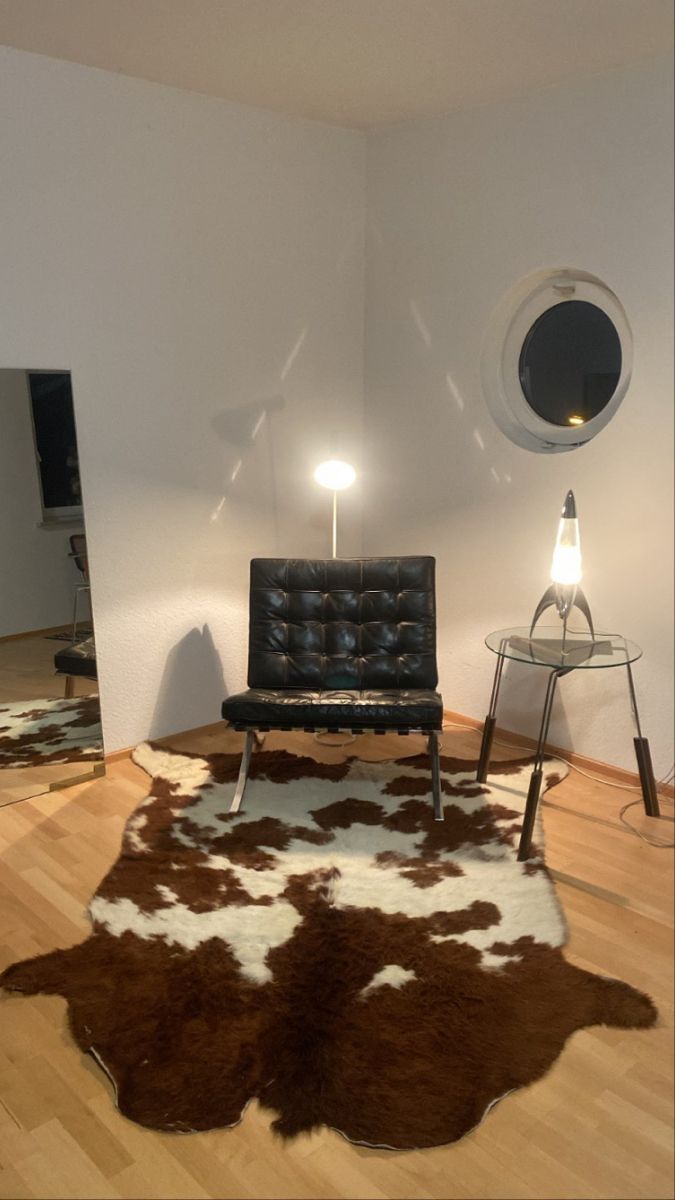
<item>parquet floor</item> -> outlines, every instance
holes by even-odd
[[[626,979],[654,996],[661,1014],[659,1027],[646,1032],[596,1028],[576,1033],[546,1078],[501,1102],[480,1127],[456,1145],[420,1152],[393,1153],[353,1146],[333,1132],[321,1132],[285,1146],[269,1134],[269,1117],[252,1104],[235,1130],[191,1135],[158,1134],[133,1125],[116,1111],[109,1082],[94,1061],[81,1055],[69,1040],[63,999],[3,997],[0,1014],[0,1198],[186,1198],[406,1198],[482,1198],[486,1200],[609,1198],[656,1200],[673,1197],[673,851],[651,847],[624,830],[617,813],[631,793],[594,783],[573,772],[553,793],[544,810],[549,864],[558,872],[560,897],[570,924],[569,958],[585,968]],[[146,778],[130,761],[112,764],[106,778],[0,809],[0,964],[74,942],[87,934],[86,901],[116,855],[124,821],[145,793]],[[362,737],[347,750],[371,759],[418,752],[419,741]],[[239,747],[242,737],[220,726],[170,742],[197,751]],[[269,735],[268,746],[283,745],[331,761],[343,752],[319,746],[309,735]],[[478,735],[452,728],[444,734],[444,752],[477,756]],[[634,808],[627,816],[638,828],[671,840],[673,806],[667,806],[666,819],[656,823]],[[516,757],[519,752],[496,747],[502,757]]]

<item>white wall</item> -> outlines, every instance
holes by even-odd
[[[673,436],[672,344],[672,60],[611,72],[502,105],[379,132],[369,139],[366,393],[368,490],[364,509],[366,553],[432,552],[439,565],[439,662],[445,705],[481,719],[487,707],[494,658],[481,644],[487,631],[528,621],[547,580],[558,515],[567,487],[575,490],[581,520],[586,592],[600,629],[621,631],[643,645],[645,654],[635,673],[646,733],[650,736],[657,774],[667,771],[672,760],[672,472]],[[618,294],[628,313],[635,340],[634,376],[628,395],[613,422],[589,446],[564,455],[541,455],[516,448],[495,427],[482,396],[479,376],[482,339],[495,305],[516,282],[539,268],[579,267],[600,277]],[[584,754],[635,769],[625,673],[613,670],[563,679],[551,740]],[[545,673],[514,665],[507,673],[498,720],[507,728],[531,733]]]
[[[69,554],[68,533],[38,528],[43,517],[33,435],[27,374],[25,370],[0,370],[0,637],[67,624],[72,618],[74,590],[79,576]]]
[[[489,629],[526,621],[546,582],[558,510],[567,487],[574,486],[582,518],[587,590],[599,625],[623,630],[646,648],[636,675],[658,772],[670,761],[672,638],[670,599],[672,484],[670,132],[666,126],[670,63],[618,71],[495,107],[381,132],[369,144],[368,439],[362,451],[364,137],[13,50],[0,49],[0,365],[71,369],[89,540],[107,749],[217,719],[221,696],[245,682],[248,559],[255,554],[328,553],[329,498],[311,483],[311,469],[326,453],[338,452],[363,467],[366,486],[344,494],[342,553],[434,552],[439,561],[441,683],[448,708],[483,717],[494,662],[481,640]],[[569,265],[594,272],[615,289],[628,311],[636,342],[632,389],[614,421],[591,445],[570,455],[540,456],[513,447],[493,425],[480,392],[480,343],[493,307],[513,283],[539,267]],[[599,758],[632,767],[630,722],[623,678],[613,672],[565,680],[553,739]],[[508,671],[501,722],[529,732],[540,678],[522,668]],[[367,539],[362,544],[359,510],[365,492]]]
[[[71,369],[92,578],[106,749],[217,720],[222,696],[245,683],[249,559],[253,555],[329,553],[329,497],[313,484],[310,473],[340,431],[339,450],[360,465],[363,340],[364,138],[360,135],[20,52],[0,48],[0,365]],[[344,498],[343,553],[361,550],[358,488]],[[265,404],[275,411],[259,425]]]

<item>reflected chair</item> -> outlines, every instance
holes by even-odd
[[[77,623],[78,601],[81,593],[85,592],[89,600],[89,606],[91,614],[91,592],[89,574],[86,538],[84,534],[74,534],[69,537],[70,549],[70,555],[82,577],[82,582],[76,586],[75,591],[73,611],[72,642],[76,643],[77,633]]]
[[[247,735],[231,813],[240,810],[255,740],[269,730],[320,732],[425,733],[430,757],[434,817],[443,820],[438,740],[443,718],[442,698],[437,690],[435,584],[435,558],[423,557],[333,559],[252,559],[250,571],[250,612],[247,690],[227,698],[222,705],[222,718]]]
[[[75,677],[83,677],[93,680],[97,680],[97,668],[95,643],[93,636],[80,642],[65,646],[54,655],[54,664],[56,672],[65,676],[65,698],[72,698],[74,694],[74,685]]]

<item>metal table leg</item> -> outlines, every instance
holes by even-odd
[[[433,805],[434,819],[441,822],[444,818],[442,800],[442,790],[439,754],[440,750],[439,735],[437,731],[431,731],[428,736],[428,749],[431,759]]]
[[[634,743],[645,811],[648,816],[660,817],[660,809],[648,740],[642,734],[635,690],[630,662],[626,662],[632,711],[637,734],[634,738]]]
[[[546,692],[534,765],[530,781],[517,857],[519,862],[529,859],[532,835],[540,794],[543,770],[544,749],[548,734],[557,679],[568,672],[569,668],[553,670],[550,674]]]
[[[488,713],[485,719],[476,779],[479,782],[485,782],[488,774],[491,750],[496,720],[496,710],[504,662],[504,652],[507,639],[502,639],[500,650],[498,655]]]

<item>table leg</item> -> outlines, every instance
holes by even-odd
[[[642,792],[644,808],[647,816],[660,817],[660,809],[648,741],[642,734],[635,690],[630,663],[626,663],[631,704],[637,735],[634,739],[634,744]]]
[[[504,656],[505,640],[503,640],[497,659],[490,702],[489,710],[485,720],[476,778],[477,782],[485,782],[489,768],[490,757],[496,719],[496,710],[504,662]]]
[[[535,757],[534,767],[531,775],[518,851],[518,861],[528,860],[530,853],[531,841],[540,794],[543,771],[544,750],[549,728],[556,685],[559,675],[566,674],[566,670],[553,670],[550,675],[545,697],[539,736]]]
[[[431,758],[433,803],[434,819],[441,822],[444,818],[442,799],[442,788],[439,756],[440,752],[439,735],[437,731],[433,731],[429,734],[428,741],[428,750]]]

